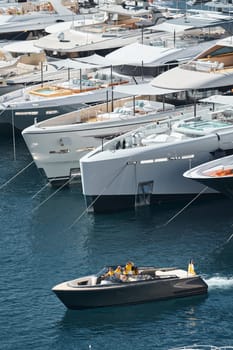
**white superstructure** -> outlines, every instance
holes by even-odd
[[[167,89],[167,88],[171,89],[175,88],[180,91],[181,96],[183,93],[183,98],[187,98],[187,95],[194,95],[193,91],[196,91],[196,97],[203,97],[208,96],[207,90],[215,90],[230,91],[233,85],[233,37],[227,37],[216,42],[216,43],[199,54],[192,60],[187,63],[182,64],[154,78],[151,84],[155,87]]]

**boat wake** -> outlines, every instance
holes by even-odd
[[[205,279],[205,281],[208,285],[209,289],[217,289],[215,288],[222,289],[228,289],[233,288],[233,277],[227,277],[219,276],[215,276],[210,278]]]

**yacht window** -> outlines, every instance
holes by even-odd
[[[220,47],[215,50],[215,51],[208,53],[208,56],[213,57],[225,54],[232,54],[233,52],[233,47],[227,47],[223,46],[225,47]]]
[[[147,164],[154,163],[154,160],[152,159],[150,160],[145,160],[140,162],[140,164]]]
[[[38,115],[38,111],[21,111],[23,112],[18,111],[14,113],[16,114],[14,115]]]
[[[55,114],[59,113],[58,112],[58,110],[48,110],[50,111],[46,111],[46,115]]]
[[[163,162],[167,162],[169,160],[173,160],[188,159],[192,159],[194,158],[194,154],[189,154],[191,155],[179,155],[179,156],[177,155],[161,158],[146,160],[142,160],[141,159],[140,164],[149,164]]]
[[[190,154],[192,155],[185,155],[180,158],[184,159],[193,159],[194,158],[194,154]]]
[[[157,159],[143,160],[140,161],[140,164],[149,164],[157,162],[164,162],[168,161],[168,158],[159,158]]]

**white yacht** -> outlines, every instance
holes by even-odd
[[[198,182],[202,184],[218,191],[222,193],[228,197],[232,199],[233,197],[233,155],[228,155],[230,156],[225,156],[218,159],[212,160],[214,161],[209,161],[198,166],[190,169],[183,174],[184,177]]]
[[[106,4],[98,8],[98,15],[102,17],[102,23],[94,24],[89,24],[84,21],[82,26],[78,23],[77,27],[74,21],[70,27],[63,25],[64,29],[54,33],[54,32],[41,38],[37,41],[36,46],[42,48],[49,56],[68,56],[77,57],[88,52],[97,52],[103,50],[108,52],[136,41],[143,36],[141,26],[146,27],[166,20],[166,18],[160,11],[156,11],[143,8],[139,8],[127,9],[120,5],[112,3],[110,4]]]
[[[59,185],[68,182],[79,173],[79,159],[89,151],[99,146],[108,139],[143,125],[151,122],[156,119],[166,119],[169,113],[177,114],[179,112],[174,112],[174,106],[172,105],[154,101],[147,96],[133,98],[131,97],[89,107],[58,116],[33,125],[23,130],[22,135],[33,158],[37,166],[46,176],[52,185]]]
[[[216,39],[212,39],[211,35],[204,41],[198,36],[198,32],[193,34],[181,33],[174,38],[169,35],[164,35],[159,38],[153,40],[148,44],[143,44],[136,42],[113,51],[112,53],[106,55],[105,58],[114,64],[113,71],[124,75],[139,76],[150,76],[152,78],[176,66],[181,63],[187,62],[204,50],[208,48],[216,42]]]
[[[33,123],[36,117],[38,122],[55,116],[79,109],[85,105],[105,101],[112,98],[112,87],[118,84],[127,84],[130,80],[130,78],[121,77],[112,73],[111,69],[105,69],[90,73],[85,74],[81,74],[81,70],[71,70],[67,69],[66,81],[57,81],[26,87],[0,96],[0,119],[1,131],[6,132],[12,130],[12,126],[16,129],[21,131]],[[125,96],[125,94],[114,92],[114,98],[119,98]],[[96,70],[95,66],[92,70]]]
[[[201,183],[222,193],[228,197],[232,199],[233,197],[233,155],[228,155],[215,160],[209,161],[198,166],[190,169],[182,175],[187,178]],[[208,98],[202,100],[210,103],[214,101],[219,103],[233,105],[233,96],[224,96],[214,95]]]
[[[42,34],[47,26],[62,21],[66,21],[78,18],[79,16],[74,13],[71,9],[63,5],[62,0],[51,0],[47,2],[31,2],[27,1],[19,2],[10,1],[6,2],[1,2],[0,7],[0,39],[20,40],[24,40],[30,35],[36,36]]]
[[[106,211],[113,211],[156,203],[158,204],[163,202],[192,199],[205,188],[200,184],[183,177],[184,171],[205,162],[233,152],[232,138],[233,134],[233,109],[227,106],[216,108],[216,110],[208,109],[203,110],[198,107],[190,118],[184,113],[184,118],[174,123],[154,123],[138,129],[116,138],[106,143],[101,147],[89,153],[80,159],[80,164],[83,193],[86,199],[88,210],[97,212]],[[205,194],[218,194],[215,190],[206,189]],[[167,128],[165,133],[163,127]]]
[[[30,52],[19,55],[15,57],[9,52],[5,55],[4,51],[0,51],[0,76],[2,80],[2,84],[0,84],[0,95],[22,88],[27,84],[35,84],[36,80],[39,84],[43,78],[43,81],[54,80],[54,76],[59,74],[58,70],[54,64],[50,64],[47,60],[46,55],[42,52]]]
[[[187,63],[182,64],[154,78],[151,84],[155,87],[167,89],[175,89],[179,90],[176,97],[177,98],[183,101],[191,100],[212,95],[215,93],[231,91],[233,87],[233,37],[228,37],[218,41],[198,55],[193,59]]]

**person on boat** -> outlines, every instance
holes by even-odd
[[[134,263],[130,261],[128,262],[127,262],[124,268],[123,274],[127,275],[129,274],[133,274],[132,268],[134,265]]]
[[[134,275],[138,275],[138,270],[137,266],[134,266],[133,264],[132,269],[132,274]]]
[[[114,271],[112,267],[109,267],[108,271],[105,275],[105,279],[106,278],[114,276]]]
[[[119,264],[119,267],[118,265],[114,272],[114,274],[118,276],[119,274],[119,277],[122,273],[122,268]]]
[[[194,267],[194,263],[192,259],[191,259],[188,265],[188,274],[191,275],[196,275]]]

